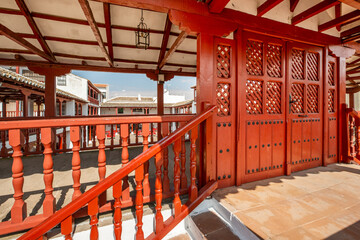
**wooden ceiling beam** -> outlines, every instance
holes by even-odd
[[[360,71],[360,66],[359,66],[357,67],[356,67],[352,69],[346,71],[346,74],[352,74],[356,73]]]
[[[360,2],[357,0],[339,0],[339,1],[348,5],[357,9],[360,9]]]
[[[159,66],[159,70],[160,69],[165,65],[172,55],[183,41],[184,41],[187,35],[188,34],[184,31],[182,31],[171,47],[169,51],[167,52],[165,56],[161,62]]]
[[[360,80],[360,76],[350,77],[352,76],[347,76],[346,79],[347,80],[349,81]]]
[[[51,62],[53,62],[53,58],[33,45],[29,42],[23,38],[19,36],[20,35],[12,31],[0,23],[0,33],[23,47]]]
[[[230,0],[213,0],[209,3],[208,7],[209,5],[209,12],[214,13],[221,13],[224,9]]]
[[[293,12],[294,12],[295,9],[299,2],[299,0],[290,0],[290,11]]]
[[[353,28],[352,28],[342,32],[340,35],[342,39],[343,38],[348,37],[354,34],[356,34],[360,32],[360,26],[358,26]]]
[[[335,6],[335,19],[340,18],[342,14],[342,6],[343,5],[339,4]],[[337,25],[336,28],[338,31],[341,31],[341,25]]]
[[[325,0],[321,2],[312,7],[297,15],[292,18],[292,25],[295,25],[304,21],[326,10],[338,4],[340,4],[341,3],[336,0]]]
[[[111,24],[110,6],[110,4],[108,3],[103,3],[104,14],[105,22],[106,35],[107,39],[107,44],[110,58],[112,61],[114,57],[113,48],[112,33]]]
[[[342,41],[342,43],[346,43],[346,44],[358,41],[360,40],[360,32],[356,34],[347,38],[343,38]]]
[[[47,55],[51,57],[51,62],[56,62],[56,60],[53,54],[48,45],[44,39],[42,35],[29,10],[26,4],[25,4],[24,0],[16,0],[16,2],[22,14],[26,19],[36,38],[41,46],[43,50]]]
[[[168,43],[171,29],[172,25],[172,23],[169,18],[169,16],[167,16],[164,30],[164,34],[163,35],[161,47],[158,59],[158,65],[157,63],[158,69],[160,69],[160,65],[163,60],[164,59],[167,48]]]
[[[101,50],[106,60],[111,67],[114,67],[113,62],[106,48],[100,32],[97,24],[94,17],[90,6],[88,0],[78,0],[86,18],[91,28]]]
[[[343,24],[351,21],[356,19],[360,19],[360,10],[357,10],[353,11],[340,17],[338,17],[332,20],[327,22],[320,25],[319,24],[318,31],[321,32],[322,32],[336,26],[339,26]],[[339,6],[338,4],[337,6]]]
[[[282,2],[284,1],[282,0],[268,0],[266,1],[261,5],[257,8],[257,16],[262,16],[273,8],[277,5],[281,3]]]

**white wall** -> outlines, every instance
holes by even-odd
[[[117,113],[116,108],[114,107],[108,108],[110,107],[102,107],[101,110],[101,115],[113,115]],[[129,108],[124,108],[124,113],[118,115],[131,115],[131,109]],[[157,109],[155,108],[150,108],[149,110],[149,114],[157,114]],[[141,112],[133,112],[133,115],[144,115],[144,107],[143,109],[142,107],[143,111]],[[171,112],[171,108],[165,108],[164,111],[165,114],[170,114]]]
[[[77,96],[83,99],[87,100],[88,96],[88,80],[84,78],[82,78],[73,74],[67,74],[66,77],[66,86],[61,86],[57,85],[57,88],[68,92]]]

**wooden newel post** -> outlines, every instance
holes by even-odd
[[[73,145],[72,166],[72,175],[74,183],[73,186],[74,191],[73,194],[72,198],[73,200],[81,195],[80,186],[81,186],[80,182],[81,170],[80,162],[81,163],[79,151],[80,151],[80,129],[79,125],[74,127],[70,127],[70,139]]]
[[[97,125],[96,128],[96,135],[99,142],[99,146],[98,147],[99,151],[98,156],[98,164],[99,182],[100,182],[105,179],[106,173],[106,163],[105,144],[105,125]],[[99,202],[100,206],[101,206],[106,203],[106,191],[100,195],[99,198]]]
[[[20,129],[16,129],[12,130],[9,130],[9,144],[13,147],[13,152],[12,156],[13,158],[12,173],[13,180],[12,180],[14,191],[14,196],[15,201],[11,210],[11,223],[20,223],[26,218],[27,214],[27,208],[26,204],[23,200],[23,194],[24,196],[23,189],[24,180],[23,173],[23,166],[22,157],[23,155],[21,149],[24,143],[24,138],[23,134]]]
[[[53,195],[53,162],[52,155],[53,151],[52,149],[52,145],[55,139],[55,135],[51,128],[42,128],[41,131],[41,141],[44,146],[44,156],[43,169],[45,188],[44,193],[45,191],[45,198],[43,202],[43,212],[44,216],[49,216],[53,214],[56,210],[56,201]]]

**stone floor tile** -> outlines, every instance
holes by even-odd
[[[272,239],[281,240],[311,240],[316,239],[316,237],[301,227],[298,227],[282,233],[272,238]]]
[[[261,200],[249,192],[247,191],[239,191],[239,193],[235,194],[230,194],[225,196],[226,201],[231,205],[237,210],[243,210],[258,206],[263,205],[263,202],[259,201]]]

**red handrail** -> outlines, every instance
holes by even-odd
[[[80,196],[48,218],[36,227],[32,229],[20,237],[19,240],[32,239],[37,239],[73,214],[82,207],[97,197],[106,190],[118,182],[157,154],[172,143],[181,138],[186,133],[211,116],[211,115],[216,108],[216,106],[212,106],[189,122],[183,127],[176,130],[176,131],[165,137],[155,144],[153,146],[136,157],[127,164],[100,182]]]

